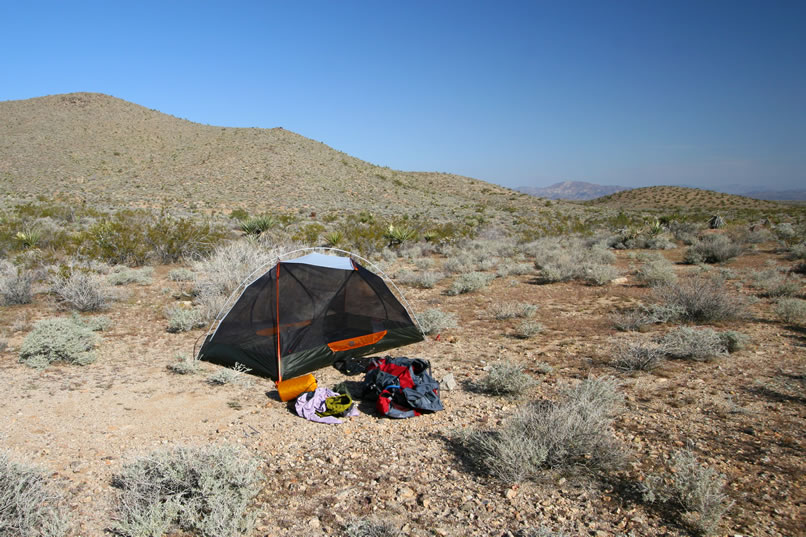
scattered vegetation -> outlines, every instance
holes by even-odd
[[[774,310],[776,314],[783,322],[794,325],[806,323],[806,300],[795,298],[784,298],[779,300],[775,306]]]
[[[171,333],[187,332],[196,328],[201,328],[207,324],[203,318],[201,312],[198,308],[176,307],[172,307],[165,313],[168,320],[168,324],[167,331]]]
[[[540,333],[543,329],[543,325],[534,321],[530,320],[524,320],[517,325],[515,332],[515,336],[522,339],[529,339]]]
[[[743,250],[743,246],[733,242],[729,236],[722,234],[708,234],[699,239],[689,247],[685,254],[685,261],[692,264],[705,263],[720,263],[736,257],[742,254]]]
[[[496,276],[482,272],[475,271],[459,275],[455,280],[447,291],[447,294],[452,295],[456,295],[463,294],[479,290],[487,286]]]
[[[20,347],[19,360],[30,367],[42,369],[55,362],[63,362],[79,365],[86,365],[95,361],[96,357],[94,351],[98,337],[88,328],[75,322],[70,318],[62,317],[42,320],[36,323]]]
[[[725,289],[724,281],[719,278],[700,277],[690,278],[678,283],[671,283],[658,286],[653,289],[653,295],[664,305],[675,309],[680,312],[680,319],[697,322],[709,322],[739,319],[744,316],[747,302],[743,297],[731,293]]]
[[[108,307],[110,301],[114,300],[117,296],[113,291],[104,277],[84,270],[75,269],[70,271],[67,275],[61,273],[53,275],[50,282],[50,289],[65,306],[80,312],[92,312],[104,310]]]
[[[181,447],[154,452],[125,465],[120,473],[113,478],[113,485],[120,490],[117,508],[117,521],[114,530],[119,536],[130,537],[172,534],[178,532],[188,532],[205,537],[235,537],[250,534],[256,523],[255,499],[262,485],[263,477],[259,461],[244,450],[230,446],[211,445],[202,447]]]
[[[636,272],[636,278],[639,282],[651,287],[667,284],[674,284],[677,280],[677,276],[674,269],[674,265],[662,256],[657,256],[646,261]]]
[[[129,284],[148,285],[152,283],[154,270],[153,267],[145,267],[138,269],[134,269],[123,266],[113,267],[111,273],[106,277],[111,285],[125,285]]]
[[[455,315],[451,313],[445,312],[437,308],[431,308],[419,314],[415,314],[417,322],[424,334],[430,335],[439,334],[448,329],[457,327],[457,323]]]
[[[15,462],[10,459],[9,454],[3,451],[0,455],[0,534],[4,537],[63,537],[69,530],[66,505],[61,494],[50,481],[46,472],[37,468]]]
[[[720,356],[727,354],[726,341],[715,330],[708,328],[700,328],[680,327],[668,332],[660,338],[659,342],[664,354],[673,358],[688,359],[696,361],[711,361]]]
[[[183,375],[197,373],[200,369],[198,360],[185,354],[177,354],[175,357],[175,362],[166,366],[169,370],[175,373]]]
[[[621,346],[616,348],[613,366],[622,371],[649,371],[654,369],[661,365],[666,358],[666,353],[662,346],[656,343],[650,342],[638,342],[636,343],[629,343],[625,346]]]
[[[0,260],[0,305],[28,304],[32,302],[33,298],[32,285],[35,279],[35,275],[33,271],[27,270],[23,267],[15,266],[4,260]]]
[[[221,368],[215,373],[211,375],[207,378],[207,382],[213,385],[242,384],[249,384],[250,381],[245,377],[245,374],[252,370],[240,363],[236,363],[232,368]]]
[[[489,310],[491,316],[498,320],[504,320],[516,318],[531,318],[537,313],[538,306],[532,304],[524,303],[507,302],[499,303],[497,302],[492,305]]]

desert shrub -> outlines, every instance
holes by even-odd
[[[167,368],[171,371],[175,373],[184,375],[197,373],[200,369],[198,360],[187,355],[181,354],[176,354],[174,363],[168,365]]]
[[[54,318],[42,320],[36,323],[31,331],[24,340],[20,348],[19,361],[33,368],[44,369],[51,363],[59,361],[80,365],[84,365],[94,362],[96,358],[94,350],[98,337],[89,329],[76,323],[70,318]]]
[[[736,331],[731,330],[719,333],[723,346],[724,346],[728,353],[733,353],[744,349],[750,341],[750,337],[745,334]]]
[[[604,268],[615,260],[614,254],[598,243],[586,243],[578,239],[562,241],[557,239],[544,239],[524,245],[524,250],[535,256],[534,266],[540,271],[541,280],[548,283],[569,281],[576,279],[580,279],[595,283],[608,281],[618,276],[612,268]]]
[[[762,290],[764,296],[773,298],[784,297],[791,297],[796,295],[800,292],[802,285],[800,278],[792,275],[784,274],[778,270],[774,269],[769,269],[754,274],[752,278],[755,286]]]
[[[451,286],[446,292],[450,295],[454,295],[463,294],[479,290],[487,286],[496,276],[475,271],[459,275],[453,282]]]
[[[50,282],[50,291],[54,293],[61,303],[72,309],[82,312],[100,311],[107,308],[110,301],[117,297],[104,277],[80,270],[71,270],[68,275],[61,273],[53,275]]]
[[[519,323],[515,330],[515,336],[522,339],[528,339],[542,332],[543,328],[541,324],[531,320],[524,320]]]
[[[443,264],[443,269],[450,273],[465,273],[473,269],[474,263],[473,258],[465,253],[457,256],[448,258]]]
[[[214,385],[239,384],[243,384],[245,385],[250,383],[249,379],[244,375],[252,370],[242,364],[236,362],[232,368],[221,368],[215,373],[206,378],[208,383]]]
[[[349,521],[344,528],[344,533],[345,537],[397,537],[402,534],[399,529],[394,526],[392,522],[366,518],[362,518]]]
[[[495,303],[490,307],[489,312],[491,316],[498,320],[505,320],[515,318],[531,318],[537,313],[538,306],[526,303],[504,302],[500,303]]]
[[[154,271],[153,267],[144,267],[139,269],[135,269],[123,266],[119,266],[114,268],[107,278],[110,284],[115,285],[124,285],[134,283],[140,285],[148,285],[152,283],[152,278]]]
[[[445,312],[436,308],[431,308],[419,314],[415,314],[416,319],[423,333],[429,335],[438,334],[446,330],[457,326],[456,317],[451,313]]]
[[[534,269],[533,265],[529,263],[520,263],[509,261],[501,261],[496,268],[496,273],[498,277],[504,277],[514,275],[522,275],[531,274]]]
[[[112,322],[110,318],[104,315],[84,317],[75,312],[71,316],[72,322],[80,326],[82,326],[94,332],[106,331],[111,325]]]
[[[515,537],[569,537],[569,534],[562,531],[555,531],[542,525],[537,527],[531,527],[519,529],[519,530],[513,533]]]
[[[193,281],[195,277],[195,273],[191,270],[186,268],[176,268],[178,269],[173,269],[168,273],[168,277],[171,281],[182,282],[188,282]]]
[[[784,322],[791,324],[800,324],[806,321],[806,300],[795,298],[783,298],[778,300],[774,310],[777,316]]]
[[[702,263],[720,263],[741,255],[743,248],[741,244],[734,243],[728,236],[720,234],[709,234],[699,239],[686,250],[685,257],[686,262],[693,264]]]
[[[646,261],[636,272],[636,279],[640,282],[648,286],[653,287],[659,285],[673,283],[677,281],[677,276],[674,270],[674,265],[663,257],[657,257]]]
[[[596,264],[586,267],[582,273],[582,278],[587,284],[601,286],[609,283],[620,276],[620,271],[611,265],[602,265]]]
[[[679,319],[685,312],[684,308],[675,304],[651,304],[647,305],[641,305],[637,308],[629,310],[613,315],[612,318],[615,328],[624,331],[634,331],[639,330],[648,325],[669,322]]]
[[[200,256],[209,254],[225,237],[224,231],[207,220],[199,221],[189,218],[174,218],[163,213],[151,221],[145,230],[145,240],[150,249],[150,254],[164,264],[174,263],[187,258],[196,258]]]
[[[115,533],[127,537],[160,535],[187,532],[206,537],[235,537],[252,533],[258,515],[254,507],[256,497],[262,486],[263,477],[259,460],[243,449],[230,446],[211,445],[202,447],[181,447],[156,451],[126,464],[119,475],[114,475],[112,485],[119,489]]]
[[[681,319],[699,322],[706,322],[728,320],[740,318],[744,315],[747,302],[743,297],[728,292],[725,288],[723,280],[704,277],[699,276],[677,283],[670,283],[658,286],[653,289],[653,294],[663,305],[679,310]]]
[[[279,224],[279,220],[275,217],[271,215],[262,215],[242,220],[240,223],[240,228],[246,235],[258,235],[277,226]]]
[[[615,249],[670,249],[677,246],[669,238],[658,232],[653,233],[649,230],[641,230],[625,229],[614,235],[609,237],[604,241],[608,247]]]
[[[696,329],[688,327],[680,327],[667,333],[659,339],[659,343],[664,353],[672,358],[683,358],[698,361],[710,361],[727,353],[726,345],[719,333],[709,328]]]
[[[646,478],[641,486],[644,502],[666,504],[679,513],[684,524],[695,534],[705,536],[713,534],[717,529],[723,516],[731,507],[733,503],[723,491],[726,483],[725,476],[699,463],[691,452],[687,450],[677,452],[672,455],[669,471],[662,475],[653,474]]]
[[[454,441],[473,466],[503,481],[514,482],[537,478],[546,469],[570,469],[583,467],[593,471],[605,471],[622,466],[625,452],[613,433],[612,422],[620,407],[622,398],[614,380],[589,378],[564,391],[559,402],[541,400],[524,405],[498,430],[473,430],[456,434]]]
[[[35,279],[35,273],[22,267],[17,267],[4,260],[0,260],[0,304],[4,305],[23,304],[28,304],[32,302],[33,298],[32,284]]]
[[[172,307],[165,313],[168,320],[167,332],[173,333],[186,332],[206,325],[206,321],[202,318],[201,311],[197,308]]]
[[[802,242],[794,245],[789,249],[789,255],[791,259],[802,260],[806,260],[806,242]]]
[[[396,280],[405,285],[421,288],[432,288],[441,280],[445,278],[445,274],[440,272],[426,271],[420,272],[406,271],[402,271],[396,274]]]
[[[69,529],[67,514],[67,508],[62,496],[56,489],[45,471],[10,460],[8,453],[0,451],[0,534],[4,537],[60,537],[66,535]]]
[[[508,361],[502,361],[491,364],[487,373],[478,383],[478,389],[485,393],[496,395],[517,396],[522,394],[537,383],[533,377],[525,372],[522,366]]]
[[[670,228],[676,240],[682,241],[685,245],[693,245],[697,240],[698,235],[702,229],[701,225],[691,222],[686,222],[674,221],[670,223]]]
[[[628,343],[624,346],[618,347],[615,351],[613,366],[622,371],[647,371],[655,369],[665,360],[666,356],[664,350],[660,345],[649,342],[640,342],[636,343]]]

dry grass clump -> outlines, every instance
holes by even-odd
[[[115,528],[116,534],[126,537],[152,536],[187,532],[206,537],[234,537],[251,534],[256,522],[257,513],[254,508],[255,499],[261,487],[263,479],[259,461],[240,447],[212,445],[201,447],[181,447],[153,452],[125,465],[120,473],[113,478],[113,485],[120,490]]]
[[[723,516],[733,504],[728,495],[723,492],[726,482],[725,476],[706,466],[699,463],[689,450],[676,452],[672,456],[668,473],[648,475],[641,486],[644,501],[651,504],[657,503],[664,504],[677,512],[686,526],[696,535],[707,536],[715,533]]]
[[[806,300],[795,298],[781,298],[777,303],[774,309],[777,316],[784,322],[790,324],[803,324],[806,320]]]
[[[546,469],[564,469],[585,468],[592,471],[607,471],[623,466],[625,451],[613,434],[612,421],[621,406],[622,397],[614,380],[589,378],[564,391],[559,402],[540,400],[523,406],[498,430],[475,430],[459,433],[454,438],[457,446],[475,468],[506,482],[515,482],[538,478]]]
[[[743,245],[735,243],[726,235],[718,234],[711,234],[703,236],[689,247],[685,254],[685,261],[692,264],[703,263],[720,263],[741,255],[743,251]]]
[[[98,338],[89,328],[75,322],[69,318],[54,318],[42,320],[36,323],[31,331],[24,340],[20,348],[19,361],[32,368],[43,369],[52,363],[57,361],[80,365],[86,365],[95,361],[96,357],[94,351]]]
[[[416,320],[424,334],[429,335],[439,334],[445,330],[457,327],[457,322],[456,317],[451,313],[443,311],[437,308],[431,308],[419,314],[415,314]]]
[[[0,534],[4,537],[60,537],[66,535],[69,530],[66,505],[61,495],[55,488],[44,471],[12,461],[7,452],[0,452]]]
[[[33,296],[32,285],[36,277],[35,273],[22,267],[18,267],[4,260],[0,260],[0,305],[28,304],[32,302]]]
[[[494,395],[517,396],[521,395],[537,383],[536,379],[526,373],[521,365],[506,361],[500,361],[490,365],[486,376],[481,379],[477,386],[480,391]]]
[[[699,276],[687,279],[678,283],[669,283],[653,288],[653,294],[660,303],[680,311],[680,319],[697,322],[708,322],[739,319],[745,315],[747,300],[741,296],[730,293],[724,286],[724,280]]]
[[[109,285],[106,279],[102,276],[81,270],[74,269],[68,275],[58,274],[51,276],[50,286],[51,292],[55,294],[61,303],[72,309],[82,312],[89,312],[105,310],[109,306],[109,302],[117,298],[116,294]]]

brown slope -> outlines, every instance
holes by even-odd
[[[675,209],[685,210],[698,209],[718,211],[723,210],[750,209],[763,210],[780,210],[786,207],[779,203],[695,188],[672,186],[655,186],[632,189],[618,192],[586,202],[584,205],[623,209],[628,210],[633,209],[637,210],[654,209],[662,210]]]
[[[452,208],[482,203],[498,206],[513,205],[529,209],[541,203],[512,190],[478,180],[450,174],[402,172],[376,166],[284,129],[226,128],[193,123],[102,94],[76,93],[0,103],[0,175],[4,195],[15,199],[40,195],[79,198],[85,202],[113,206],[194,206],[213,209],[244,207],[252,211],[273,209],[318,210],[371,210],[382,212],[416,211],[446,214]]]

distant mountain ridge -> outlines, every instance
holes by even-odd
[[[614,185],[602,185],[580,181],[564,181],[545,187],[529,187],[527,186],[517,187],[516,190],[533,196],[557,200],[589,200],[594,199],[621,191],[632,188]]]

